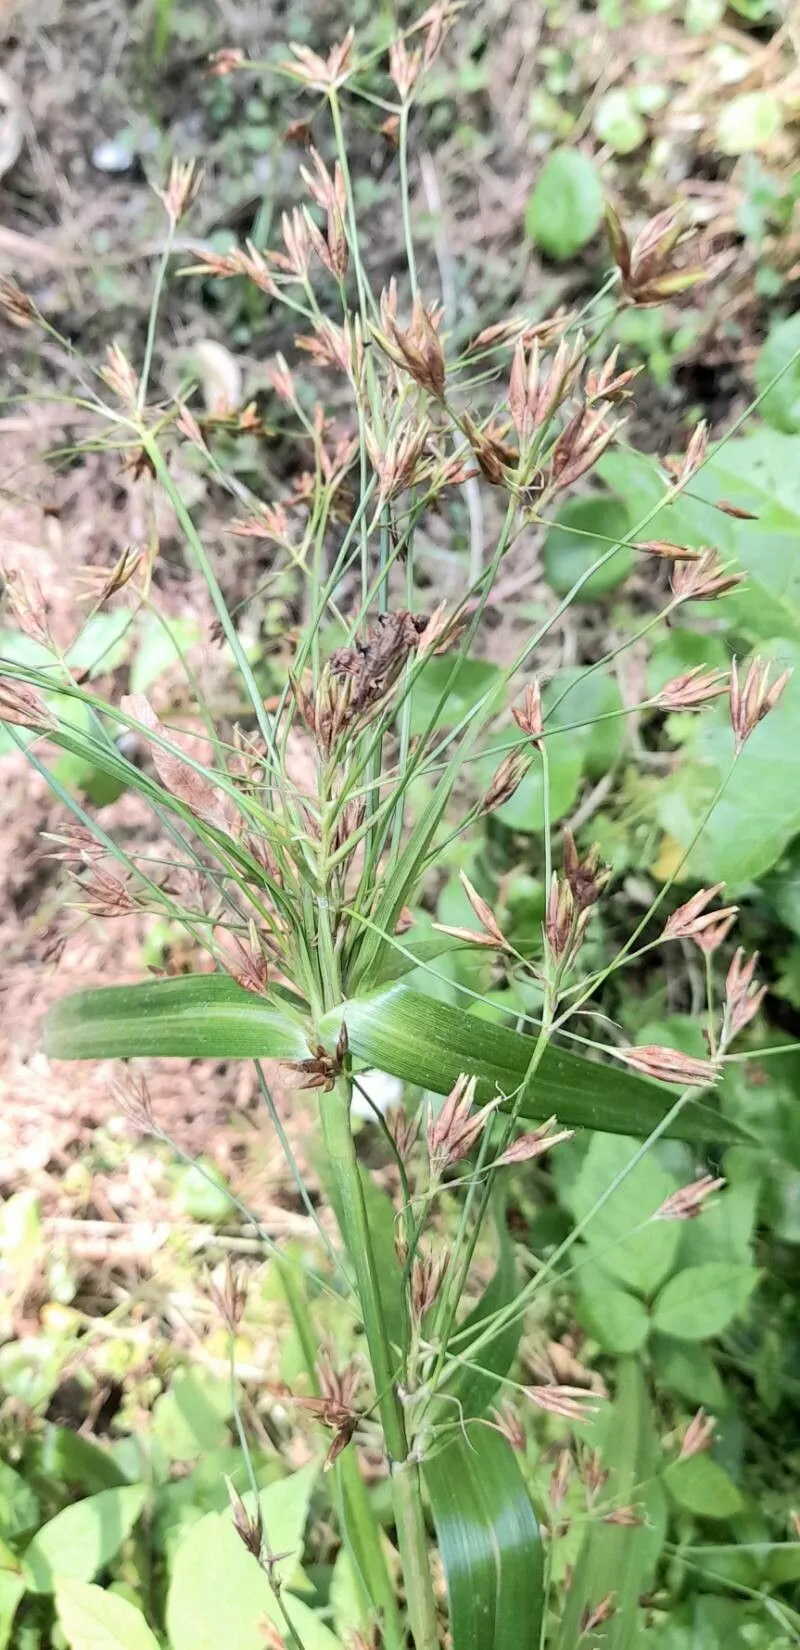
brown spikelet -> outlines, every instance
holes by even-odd
[[[522,705],[512,707],[512,716],[517,725],[533,742],[536,748],[541,749],[541,737],[543,733],[543,718],[540,681],[538,677],[526,685]]]
[[[37,689],[23,682],[17,681],[9,677],[0,677],[0,721],[39,731],[54,730],[57,726],[57,722],[48,709]]]
[[[614,1056],[644,1075],[662,1082],[690,1086],[706,1087],[716,1083],[720,1076],[720,1067],[714,1063],[687,1055],[666,1046],[654,1045],[641,1046],[614,1050]]]
[[[672,575],[671,584],[674,595],[681,601],[694,600],[711,600],[728,592],[742,583],[745,574],[738,572],[729,572],[714,549],[708,548],[696,559],[676,565]]]
[[[717,1424],[715,1416],[707,1415],[704,1409],[700,1408],[689,1424],[684,1434],[678,1458],[682,1460],[708,1450],[713,1442],[715,1429]]]
[[[755,980],[755,971],[758,960],[758,952],[753,953],[746,961],[743,949],[738,948],[731,962],[726,978],[725,1010],[722,1041],[725,1046],[755,1017],[766,994],[766,986],[758,986]]]
[[[574,1129],[556,1130],[556,1117],[552,1116],[532,1131],[520,1136],[495,1159],[497,1167],[533,1161],[557,1145],[573,1137]]]
[[[526,748],[520,746],[508,753],[502,760],[479,805],[479,815],[488,814],[503,806],[516,792],[530,765],[530,753]]]
[[[20,328],[27,328],[39,317],[39,313],[31,298],[10,277],[0,277],[0,317]]]
[[[437,1299],[449,1262],[449,1252],[444,1250],[435,1256],[428,1253],[418,1253],[415,1257],[412,1269],[410,1297],[412,1314],[419,1323]]]
[[[781,697],[792,675],[791,669],[785,669],[771,684],[769,679],[772,667],[770,663],[757,657],[751,663],[742,684],[739,679],[737,661],[733,662],[730,679],[730,715],[736,749],[740,751],[758,723],[766,717]]]
[[[427,1147],[434,1179],[438,1179],[444,1169],[461,1160],[471,1150],[499,1103],[500,1099],[478,1110],[473,1109],[477,1079],[462,1074],[445,1100],[438,1114],[429,1116],[426,1134]]]
[[[729,687],[729,677],[724,671],[718,670],[705,671],[701,665],[666,682],[650,701],[651,706],[670,711],[700,709],[703,705],[727,692]]]
[[[697,1180],[669,1194],[652,1218],[662,1220],[682,1220],[693,1219],[700,1215],[707,1205],[708,1199],[725,1186],[725,1178],[715,1178],[710,1175],[704,1175]]]

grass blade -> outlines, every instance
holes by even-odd
[[[543,1601],[543,1562],[538,1524],[516,1457],[502,1434],[474,1423],[426,1463],[423,1470],[447,1581],[453,1650],[539,1650]]]

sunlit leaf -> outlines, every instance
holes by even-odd
[[[75,1580],[64,1579],[57,1584],[55,1597],[59,1620],[70,1650],[158,1650],[158,1642],[140,1610],[123,1597],[95,1585]]]
[[[105,1490],[65,1508],[40,1529],[25,1551],[24,1560],[30,1590],[37,1592],[52,1592],[57,1578],[67,1577],[78,1580],[90,1580],[117,1552],[138,1519],[146,1498],[145,1485],[129,1485],[123,1487]]]

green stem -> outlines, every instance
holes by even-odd
[[[340,1078],[320,1107],[324,1141],[341,1208],[340,1225],[355,1275],[387,1452],[391,1463],[395,1520],[408,1602],[409,1620],[416,1650],[438,1650],[438,1634],[418,1466],[409,1457],[404,1413],[395,1381],[395,1363],[380,1293],[377,1267],[350,1121],[351,1084],[348,1078]]]

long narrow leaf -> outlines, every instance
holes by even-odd
[[[534,1045],[530,1036],[486,1022],[455,1007],[437,1002],[398,984],[370,997],[346,1003],[344,1010],[351,1050],[368,1064],[438,1093],[448,1093],[461,1072],[478,1077],[477,1098],[488,1101],[500,1093],[513,1096],[526,1072]],[[522,1115],[537,1120],[555,1114],[562,1125],[647,1137],[673,1106],[677,1094],[616,1066],[602,1064],[551,1047],[540,1062],[531,1099]],[[667,1135],[695,1142],[724,1142],[743,1138],[733,1123],[719,1113],[711,1102],[691,1101],[667,1129]],[[320,1030],[334,1035],[341,1022],[342,1010],[338,1010]]]
[[[465,1364],[444,1389],[458,1400],[461,1412],[467,1416],[484,1415],[495,1397],[501,1380],[508,1372],[514,1359],[522,1331],[523,1320],[521,1316],[499,1331],[492,1342],[482,1350],[480,1370]],[[470,1344],[471,1332],[477,1333],[494,1314],[514,1301],[521,1288],[514,1248],[505,1218],[505,1210],[502,1204],[495,1211],[499,1250],[497,1267],[491,1279],[474,1307],[459,1326],[460,1345]]]
[[[159,1055],[192,1057],[304,1059],[310,1051],[303,1023],[289,1006],[259,998],[223,975],[187,975],[168,980],[82,991],[58,1001],[50,1011],[44,1024],[44,1048],[49,1056],[67,1059],[128,1058]]]
[[[423,1468],[447,1582],[453,1650],[539,1650],[543,1601],[543,1563],[539,1531],[533,1508],[514,1452],[503,1435],[473,1422],[466,1437],[460,1433]]]
[[[345,1018],[352,1053],[366,1063],[438,1093],[448,1093],[462,1071],[477,1076],[479,1100],[514,1095],[526,1071],[532,1047],[531,1038],[420,995],[401,984],[335,1009],[313,1033],[291,1006],[254,996],[223,975],[188,975],[171,980],[81,992],[58,1002],[45,1020],[44,1047],[51,1056],[70,1059],[148,1056],[303,1059],[317,1035],[334,1046]],[[524,1115],[537,1120],[555,1114],[563,1125],[643,1137],[656,1128],[674,1102],[674,1093],[613,1066],[590,1061],[559,1049],[546,1050]],[[733,1123],[706,1101],[690,1101],[665,1132],[687,1141],[724,1143],[743,1138]]]

